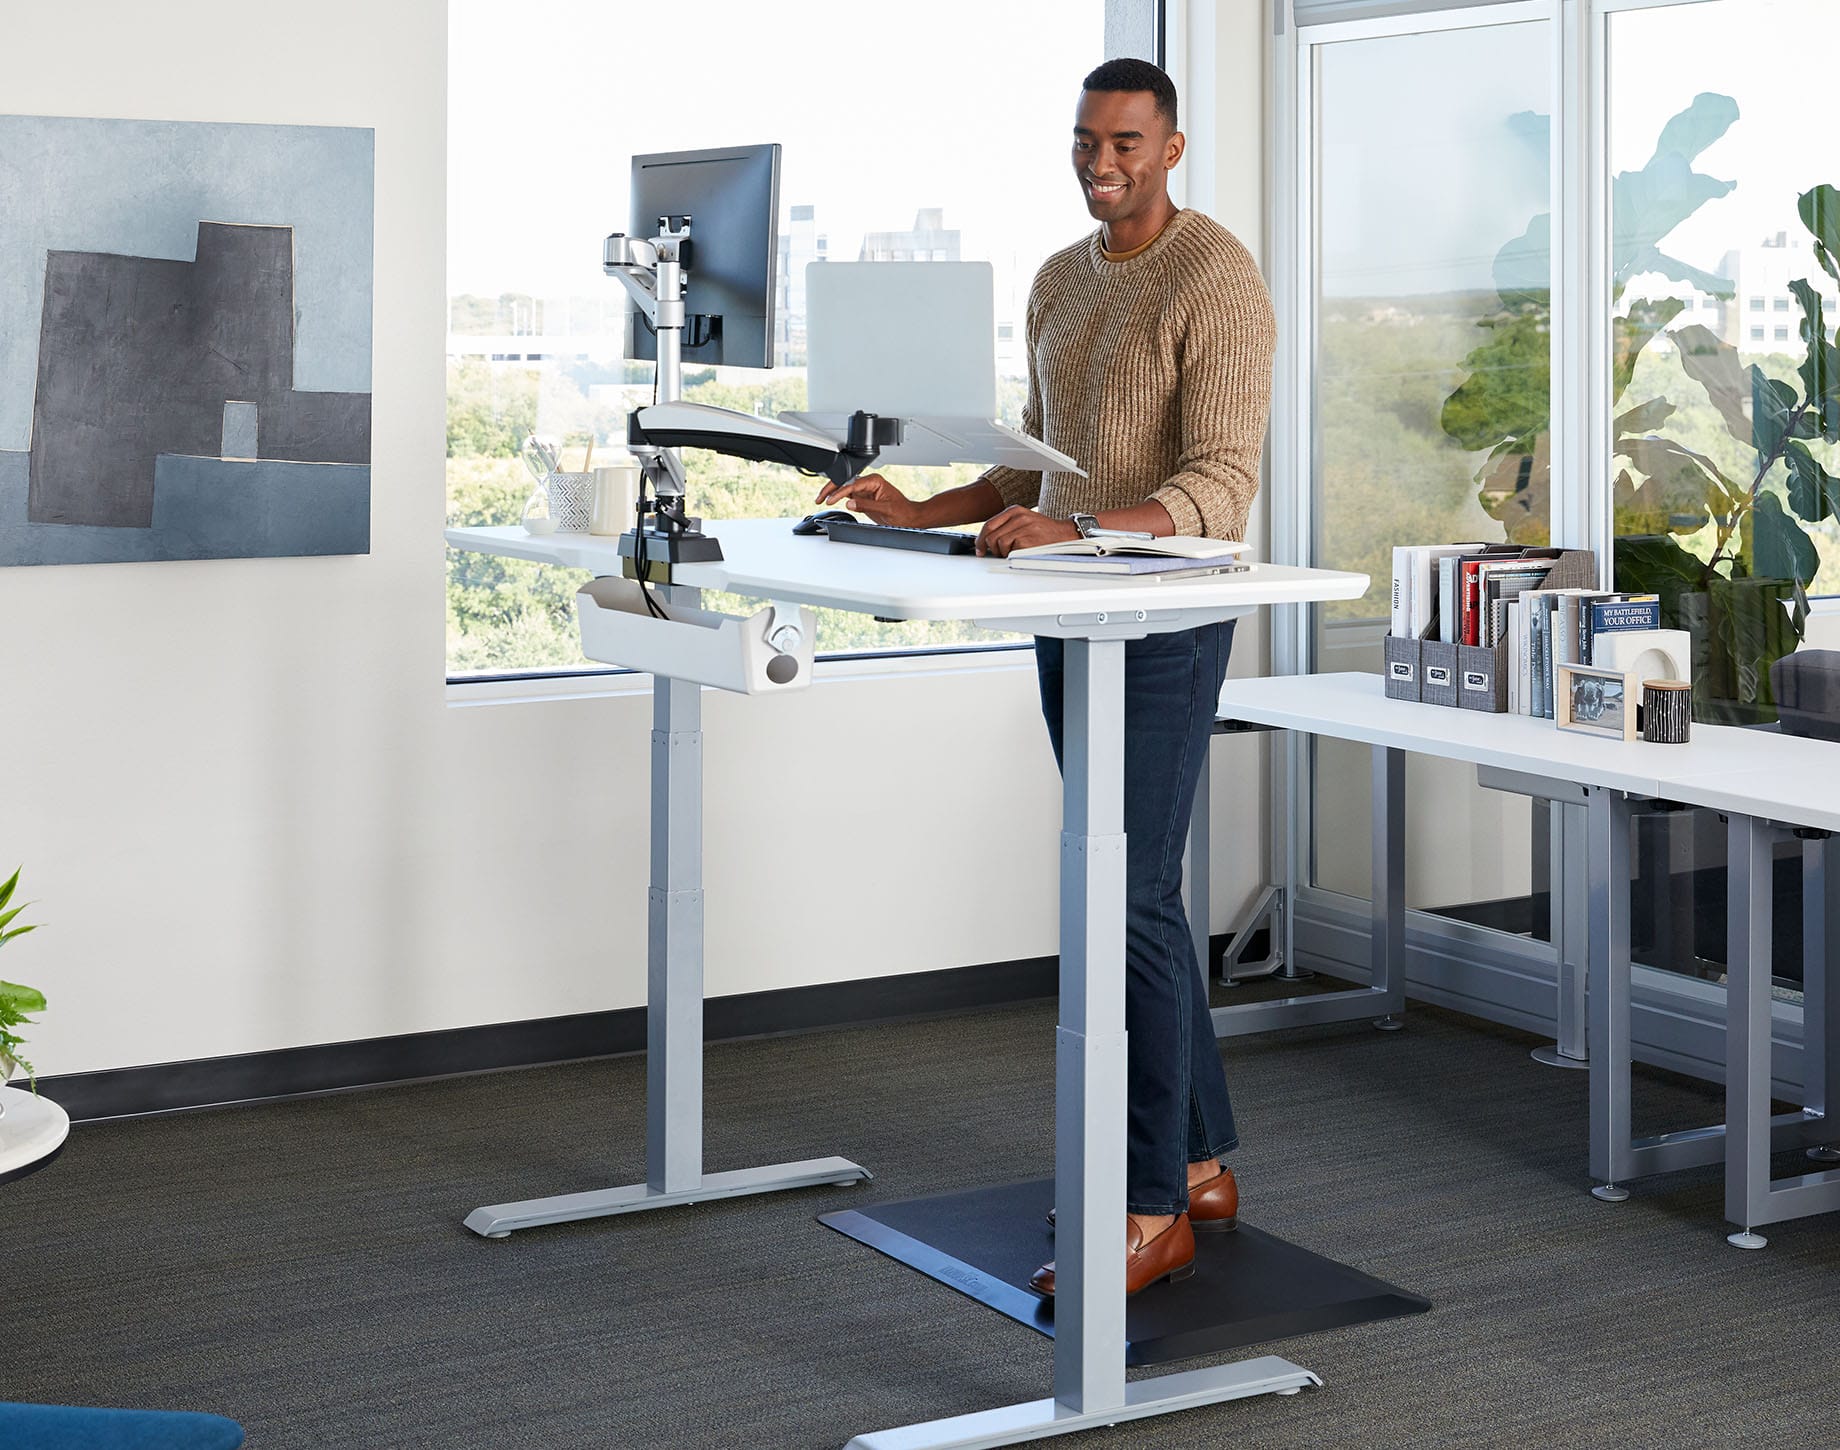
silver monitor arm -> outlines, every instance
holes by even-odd
[[[873,464],[881,449],[902,442],[903,420],[859,412],[851,416],[842,443],[809,428],[682,401],[681,349],[684,324],[684,279],[693,264],[692,217],[661,217],[656,238],[638,238],[616,233],[604,240],[603,272],[620,279],[657,336],[656,402],[634,412],[629,420],[629,447],[640,460],[643,479],[634,529],[621,537],[625,576],[651,583],[670,583],[673,564],[721,560],[720,544],[685,512],[685,475],[677,448],[698,447],[751,460],[780,462],[841,484],[849,481]]]

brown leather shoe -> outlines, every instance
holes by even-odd
[[[1178,1215],[1170,1225],[1146,1243],[1140,1240],[1140,1230],[1135,1222],[1127,1220],[1126,1294],[1128,1298],[1161,1279],[1176,1283],[1194,1274],[1195,1241],[1186,1215]],[[1028,1287],[1048,1298],[1055,1294],[1055,1264],[1051,1260],[1032,1275]]]
[[[1228,1232],[1236,1229],[1239,1193],[1232,1169],[1222,1168],[1218,1174],[1189,1189],[1188,1215],[1195,1232]]]
[[[1223,1168],[1215,1176],[1189,1189],[1188,1217],[1194,1232],[1228,1232],[1237,1229],[1238,1189],[1231,1169]],[[1051,1228],[1055,1225],[1055,1210],[1051,1208],[1046,1217]]]

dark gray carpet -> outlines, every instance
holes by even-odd
[[[624,1183],[642,1174],[643,1061],[628,1059],[80,1128],[58,1164],[0,1190],[0,1297],[10,1334],[0,1357],[0,1398],[217,1410],[243,1421],[253,1447],[839,1447],[856,1432],[1036,1398],[1047,1392],[1051,1346],[1039,1336],[812,1221],[820,1211],[1051,1172],[1052,1010],[1026,1009],[720,1046],[709,1050],[708,1167],[718,1169],[843,1152],[875,1170],[875,1184],[722,1202],[480,1241],[459,1225],[477,1204]],[[1590,1199],[1585,1168],[1586,1075],[1537,1067],[1521,1035],[1415,1006],[1398,1035],[1355,1026],[1300,1030],[1226,1045],[1244,1147],[1236,1157],[1247,1221],[1432,1298],[1433,1312],[1275,1345],[1328,1382],[1318,1395],[1244,1402],[1094,1433],[1067,1443],[1121,1447],[1789,1446],[1840,1443],[1831,1390],[1840,1346],[1840,1220],[1777,1225],[1762,1254],[1727,1247],[1718,1173],[1707,1169],[1638,1184],[1620,1207]],[[1639,1073],[1638,1123],[1656,1131],[1717,1118],[1718,1098],[1703,1088]]]

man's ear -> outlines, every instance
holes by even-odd
[[[1165,170],[1171,170],[1180,161],[1185,149],[1185,136],[1181,131],[1172,132],[1166,144],[1165,155]]]

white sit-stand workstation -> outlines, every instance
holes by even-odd
[[[906,439],[906,411],[859,409],[828,434],[822,418],[764,421],[678,403],[684,243],[702,235],[689,206],[657,205],[658,237],[609,239],[605,267],[632,291],[658,341],[659,403],[635,413],[633,440],[654,499],[641,498],[642,525],[619,539],[501,527],[448,530],[451,546],[587,570],[596,577],[578,596],[585,653],[654,675],[648,956],[647,1181],[643,1184],[478,1208],[465,1221],[477,1234],[497,1238],[528,1227],[825,1183],[862,1182],[870,1172],[843,1156],[705,1175],[701,1154],[703,966],[701,690],[712,687],[759,696],[809,687],[813,677],[812,606],[863,612],[886,619],[952,621],[1066,640],[1054,1201],[1057,1212],[1053,1385],[1046,1399],[857,1437],[859,1450],[1005,1445],[1251,1395],[1293,1393],[1319,1382],[1309,1370],[1273,1356],[1127,1382],[1125,1312],[1125,1035],[1124,664],[1127,640],[1246,616],[1266,605],[1359,597],[1365,575],[1266,565],[1168,582],[1013,571],[996,558],[846,545],[820,534],[794,535],[790,519],[741,520],[701,529],[685,510],[680,445],[786,462],[841,480],[875,463],[1034,458],[1037,466],[1072,467],[1072,462],[1013,431],[916,407],[930,425]],[[702,610],[704,590],[769,601],[745,621]]]
[[[1582,858],[1566,861],[1563,875],[1583,877],[1587,902],[1586,992],[1590,1115],[1589,1168],[1597,1198],[1624,1201],[1632,1178],[1724,1161],[1730,1241],[1744,1249],[1764,1246],[1756,1226],[1840,1208],[1840,1172],[1820,1170],[1772,1182],[1770,1153],[1795,1148],[1830,1162],[1840,1129],[1828,1110],[1837,1101],[1836,1012],[1832,990],[1836,856],[1827,837],[1840,827],[1840,794],[1832,787],[1832,744],[1798,736],[1697,724],[1685,745],[1597,739],[1556,729],[1551,721],[1387,699],[1379,675],[1333,674],[1229,681],[1220,701],[1223,716],[1263,726],[1368,745],[1374,753],[1374,984],[1346,992],[1220,1009],[1224,1030],[1347,1018],[1361,1013],[1361,995],[1386,985],[1403,996],[1405,792],[1401,788],[1405,754],[1425,754],[1580,790],[1586,803]],[[1630,827],[1633,804],[1644,800],[1710,808],[1728,817],[1726,1122],[1680,1132],[1638,1136],[1631,1119]],[[1803,1108],[1771,1115],[1771,844],[1785,832],[1800,838],[1805,859]],[[1555,950],[1565,953],[1564,932],[1555,930]],[[1568,988],[1561,972],[1561,1023]]]

